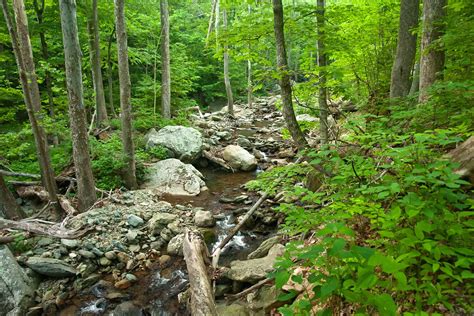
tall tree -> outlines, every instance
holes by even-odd
[[[170,66],[169,29],[170,31],[169,21],[168,0],[160,0],[161,28],[161,52],[162,74],[161,91],[162,114],[164,118],[171,118],[171,112],[170,108],[171,98],[171,91]]]
[[[229,57],[228,50],[229,50],[227,41],[225,41],[224,46],[224,80],[227,98],[228,104],[228,111],[230,115],[234,115],[232,86],[231,86],[229,70]],[[225,7],[223,10],[223,21],[224,29],[227,30],[228,23],[227,18],[227,11]]]
[[[93,83],[95,93],[96,109],[97,116],[96,120],[97,127],[107,124],[108,118],[104,92],[102,71],[101,67],[100,46],[98,15],[98,9],[97,4],[98,0],[92,0],[91,12],[90,13],[87,20],[87,25],[89,36],[89,49]]]
[[[247,60],[247,98],[248,106],[250,107],[252,106],[253,98],[253,92],[252,73],[252,63],[249,56]],[[250,16],[251,12],[251,6],[252,5],[248,4],[248,13]],[[250,56],[251,50],[251,45],[249,40],[248,48],[249,52],[248,52]]]
[[[3,177],[0,173],[0,218],[3,214],[7,219],[19,219],[27,217],[23,211],[16,202],[14,197],[7,187]]]
[[[445,8],[447,0],[425,0],[423,4],[423,31],[421,43],[420,75],[419,102],[425,101],[427,97],[427,89],[442,75],[442,71],[444,67],[445,55],[444,50],[439,47],[437,41],[440,39],[444,32],[444,26],[442,21],[446,14]]]
[[[115,6],[116,29],[117,39],[118,60],[120,91],[121,114],[122,130],[122,140],[124,152],[124,157],[126,168],[124,171],[124,180],[127,186],[131,189],[137,188],[136,171],[134,149],[134,145],[132,137],[131,99],[131,85],[128,60],[128,48],[126,26],[124,10],[124,0],[114,0]]]
[[[327,95],[328,97],[327,88],[327,72],[326,68],[327,64],[327,55],[325,49],[325,0],[317,0],[317,27],[318,39],[317,41],[318,57],[317,63],[319,68],[319,88],[318,101],[320,113],[320,125],[321,143],[325,145],[328,141],[328,112]]]
[[[391,74],[390,96],[391,98],[404,97],[408,95],[410,90],[410,77],[415,60],[417,41],[417,37],[413,30],[418,25],[419,13],[419,0],[401,0],[400,9],[399,28],[396,54]]]
[[[82,211],[87,209],[93,205],[96,200],[95,184],[92,172],[89,151],[87,125],[85,108],[83,98],[83,88],[81,62],[81,51],[79,41],[76,14],[76,0],[60,0],[61,23],[65,58],[66,78],[69,106],[69,114],[73,148],[73,155],[77,184],[78,208]]]
[[[6,23],[10,36],[17,65],[25,103],[35,142],[37,155],[41,173],[42,182],[48,193],[50,201],[53,205],[58,217],[60,209],[57,194],[57,187],[53,169],[51,163],[48,144],[44,130],[41,123],[41,99],[37,79],[34,63],[28,28],[28,23],[23,0],[14,0],[13,4],[16,22],[16,31],[10,14],[6,0],[1,0],[2,9]]]
[[[111,111],[111,116],[116,117],[117,116],[115,110],[113,94],[113,68],[111,54],[111,49],[112,43],[114,39],[115,29],[115,24],[113,28],[113,29],[109,36],[107,50],[107,67],[108,87],[108,91],[109,107]]]
[[[287,60],[284,34],[283,9],[282,0],[272,0],[274,20],[274,29],[276,45],[277,61],[277,65],[279,73],[279,79],[281,90],[281,95],[283,107],[283,115],[288,129],[294,141],[298,148],[302,149],[308,145],[304,135],[301,130],[296,119],[293,107],[292,98],[292,91],[289,74]]]

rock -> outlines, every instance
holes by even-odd
[[[158,233],[162,229],[173,222],[177,219],[177,215],[176,214],[166,213],[155,213],[151,219],[150,219],[148,224],[151,232]]]
[[[110,266],[111,264],[111,260],[105,257],[101,257],[103,258],[100,258],[99,263],[101,266]]]
[[[61,260],[49,258],[34,257],[30,257],[25,264],[29,267],[34,271],[42,275],[53,277],[59,277],[57,278],[75,276],[77,272],[73,267],[66,263]]]
[[[296,116],[296,120],[300,122],[300,121],[311,122],[318,122],[319,120],[319,118],[311,116],[312,115],[306,114],[301,114]]]
[[[167,248],[167,252],[172,255],[178,255],[183,256],[183,250],[184,234],[178,234],[172,238],[168,244]]]
[[[166,193],[171,195],[186,196],[195,196],[207,189],[204,181],[203,180],[203,175],[193,166],[189,164],[185,164],[177,159],[166,159],[153,164],[149,169],[149,180],[146,186],[154,189],[162,193]]]
[[[35,291],[34,283],[27,275],[24,270],[20,267],[10,251],[6,246],[0,246],[0,314],[5,315],[26,315],[28,309],[34,301]]]
[[[159,145],[168,149],[172,155],[174,157],[184,162],[192,162],[197,159],[201,155],[203,147],[203,142],[201,133],[194,128],[181,126],[166,126],[157,132],[153,129],[146,135],[145,139],[147,148],[150,148]]]
[[[231,262],[230,269],[226,272],[226,276],[230,279],[236,281],[251,283],[255,283],[265,278],[267,274],[273,270],[273,266],[275,262],[276,257],[284,253],[284,246],[280,244],[275,244],[270,250],[267,256],[262,258],[253,259],[241,261],[242,260],[238,260]]]
[[[105,257],[110,260],[113,260],[117,258],[117,256],[114,251],[109,251],[105,253]]]
[[[252,144],[250,140],[242,136],[237,139],[237,144],[242,147],[247,149],[251,149],[252,148]]]
[[[93,252],[86,250],[81,249],[81,250],[78,251],[78,252],[81,256],[86,258],[91,259],[95,258],[95,254]]]
[[[279,292],[274,286],[264,286],[256,292],[248,294],[247,297],[248,307],[254,312],[261,312],[266,315],[269,314],[272,309],[284,305],[284,300],[283,302],[278,300]]]
[[[159,261],[160,265],[164,265],[170,261],[171,259],[172,258],[168,255],[162,255],[158,260],[158,263]]]
[[[230,140],[232,137],[232,133],[229,131],[219,131],[215,133],[216,136],[222,139],[226,140]]]
[[[194,219],[194,223],[199,227],[213,227],[215,224],[215,220],[212,214],[212,213],[213,212],[200,210],[196,212]]]
[[[142,218],[133,214],[131,214],[127,216],[127,222],[130,226],[135,227],[137,227],[143,225],[144,221]]]
[[[246,307],[237,303],[235,303],[230,305],[224,304],[226,303],[216,304],[217,315],[247,316],[250,315]]]
[[[131,302],[124,302],[116,306],[112,313],[113,316],[139,316],[143,315],[143,314],[142,310]]]
[[[129,288],[132,284],[132,281],[131,281],[127,279],[123,279],[118,281],[114,284],[115,288],[120,289],[125,289]]]
[[[252,259],[261,258],[267,255],[269,250],[276,244],[281,240],[281,237],[277,235],[263,241],[259,247],[254,251],[248,255],[247,259]]]
[[[128,272],[125,276],[126,279],[132,282],[135,282],[139,279],[133,274],[129,273]]]
[[[240,169],[244,171],[250,171],[256,169],[257,165],[257,161],[255,157],[242,147],[234,145],[229,145],[223,150],[222,155],[223,159],[234,169]]]
[[[138,236],[138,232],[136,231],[129,230],[126,235],[127,240],[130,242],[134,241],[137,237]]]
[[[74,239],[61,239],[61,244],[65,246],[66,248],[70,249],[78,247],[79,243],[79,241]]]
[[[44,238],[39,239],[37,243],[36,244],[37,246],[42,247],[47,246],[53,243],[53,240],[51,238],[47,237],[42,237]]]

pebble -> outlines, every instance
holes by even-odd
[[[130,226],[135,227],[137,227],[143,225],[144,221],[142,218],[133,214],[131,214],[127,216],[127,222]]]
[[[119,289],[126,289],[130,287],[132,283],[132,282],[126,279],[123,279],[119,281],[114,284],[115,287]]]
[[[61,239],[61,244],[65,246],[65,247],[70,249],[78,247],[79,243],[79,241],[74,239]]]
[[[159,265],[164,265],[171,260],[171,257],[168,255],[162,255],[158,260],[158,262],[161,264]]]
[[[86,258],[91,259],[95,258],[95,254],[89,251],[81,249],[77,252],[82,256]]]
[[[114,260],[118,257],[117,256],[114,251],[109,251],[105,253],[105,257],[110,260]]]
[[[136,253],[134,252],[139,252],[140,250],[140,245],[136,244],[132,245],[130,245],[129,248],[130,251]]]
[[[128,240],[129,241],[133,241],[137,238],[138,234],[136,231],[129,230],[126,235],[126,237]]]
[[[138,280],[136,276],[133,274],[129,273],[128,272],[125,276],[126,279],[132,282],[134,282]]]
[[[111,261],[107,258],[105,257],[101,257],[103,258],[100,258],[99,262],[101,266],[107,266],[111,265]]]

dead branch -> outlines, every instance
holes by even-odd
[[[238,299],[263,286],[268,283],[269,283],[274,279],[267,278],[263,280],[246,289],[239,293],[232,295],[226,295],[226,299],[227,298],[230,300],[234,300]]]
[[[81,230],[69,230],[62,228],[55,223],[54,225],[48,224],[43,223],[37,220],[31,220],[13,221],[5,219],[0,218],[0,230],[5,230],[10,229],[24,231],[33,233],[57,238],[68,239],[75,239],[80,237],[84,235],[94,228],[89,228]]]
[[[224,160],[218,157],[217,157],[208,151],[203,150],[202,156],[213,162],[217,164],[230,171],[234,172],[234,169],[227,164]]]

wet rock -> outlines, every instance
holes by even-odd
[[[68,277],[76,275],[77,271],[71,266],[63,261],[57,259],[36,257],[31,257],[27,260],[26,265],[34,271],[42,275],[53,277]]]
[[[61,244],[65,246],[65,247],[69,249],[76,248],[78,247],[79,243],[79,241],[74,239],[61,239]]]
[[[261,258],[267,255],[269,251],[274,245],[278,244],[281,239],[281,237],[277,235],[263,241],[259,247],[254,251],[248,255],[247,259],[252,259]]]
[[[25,315],[28,308],[33,302],[35,291],[34,282],[30,279],[22,268],[18,264],[9,249],[4,246],[0,246],[0,314],[11,315]]]
[[[184,234],[178,234],[172,238],[168,244],[167,248],[167,252],[172,255],[178,255],[182,256],[183,254],[183,250]]]
[[[242,260],[238,260],[231,262],[230,267],[226,274],[229,279],[242,282],[255,283],[265,278],[267,274],[273,270],[273,266],[275,262],[276,257],[284,253],[284,246],[280,244],[275,244],[270,250],[267,256],[262,258],[253,259],[241,261]]]
[[[212,214],[212,213],[213,212],[200,210],[196,212],[194,219],[194,223],[199,227],[213,227],[215,224],[215,220]]]
[[[234,145],[229,145],[223,150],[222,154],[223,158],[232,168],[236,169],[240,169],[244,171],[250,171],[256,169],[257,165],[257,161],[255,157],[242,147]]]
[[[217,314],[220,315],[244,316],[246,316],[250,315],[249,312],[246,307],[237,303],[236,303],[229,305],[223,303],[221,304],[217,304],[216,306]]]
[[[203,147],[202,135],[199,131],[191,127],[177,126],[166,126],[157,132],[153,129],[145,136],[146,146],[149,148],[159,145],[168,149],[172,156],[184,162],[192,162],[197,159],[201,155]]]
[[[113,316],[139,316],[143,315],[143,314],[142,310],[131,302],[124,302],[120,304],[113,310]]]
[[[137,227],[143,225],[144,221],[142,218],[133,214],[131,214],[127,216],[127,221],[128,225],[132,226],[133,227]]]
[[[166,159],[153,164],[149,169],[149,180],[146,186],[162,193],[166,193],[171,195],[186,196],[193,196],[197,195],[202,191],[207,189],[204,181],[203,180],[203,175],[193,166],[189,164],[185,164],[176,159]]]

